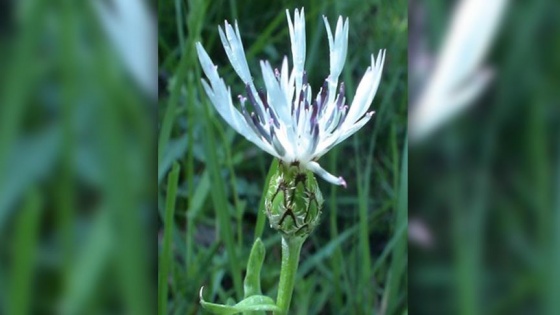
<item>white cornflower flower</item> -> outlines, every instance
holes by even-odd
[[[287,56],[284,58],[280,69],[273,69],[268,61],[261,61],[260,65],[267,92],[257,91],[252,79],[246,59],[237,23],[234,28],[226,21],[224,30],[219,26],[219,34],[227,55],[235,71],[246,85],[246,96],[239,95],[241,112],[233,105],[230,89],[219,75],[216,67],[201,44],[197,43],[198,56],[203,70],[208,80],[202,80],[205,91],[218,112],[227,123],[239,133],[263,150],[290,165],[298,165],[313,172],[331,183],[346,186],[344,179],[330,174],[318,164],[317,160],[333,147],[353,134],[366,124],[372,117],[373,111],[366,113],[376,93],[380,80],[386,51],[380,50],[376,58],[371,54],[371,63],[358,86],[355,97],[349,107],[346,102],[344,83],[337,83],[347,55],[348,29],[348,21],[339,16],[334,38],[326,17],[324,19],[330,47],[330,73],[314,99],[304,69],[306,49],[304,8],[299,13],[296,8],[293,22],[287,9],[287,17],[292,48],[293,68],[289,72]],[[246,105],[247,99],[254,111],[250,113]]]

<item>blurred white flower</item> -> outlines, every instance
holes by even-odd
[[[101,1],[92,1],[92,2],[103,27],[125,67],[141,89],[147,93],[150,97],[157,97],[158,90],[157,81],[157,27],[155,19],[152,17],[149,9],[143,0],[123,0]]]
[[[376,93],[380,80],[386,51],[381,50],[376,58],[371,54],[371,65],[366,71],[358,87],[351,106],[346,105],[344,83],[337,84],[346,58],[348,37],[348,21],[339,16],[334,38],[326,17],[324,20],[328,36],[330,51],[330,73],[314,100],[304,69],[306,46],[304,9],[299,12],[296,8],[293,23],[288,10],[287,15],[292,48],[293,68],[289,71],[287,58],[285,56],[280,70],[272,68],[269,62],[261,60],[260,64],[267,92],[258,92],[253,82],[246,59],[238,27],[236,21],[235,29],[226,21],[224,30],[219,26],[220,38],[230,61],[235,71],[246,85],[246,96],[238,95],[241,106],[241,112],[233,105],[230,89],[219,75],[217,69],[200,43],[197,43],[197,51],[202,68],[209,82],[203,79],[202,82],[208,96],[218,112],[228,124],[247,139],[265,151],[286,163],[298,165],[315,173],[331,183],[346,186],[344,179],[330,174],[317,163],[318,159],[333,147],[353,134],[368,122],[372,116],[373,112],[366,113]],[[254,111],[249,113],[245,103],[248,99]]]
[[[425,221],[420,218],[411,217],[413,218],[409,218],[408,227],[408,237],[410,241],[426,249],[432,248],[435,244],[434,237],[432,231]]]
[[[416,103],[411,107],[410,124],[410,135],[413,140],[421,140],[470,104],[481,92],[493,75],[489,69],[481,67],[482,61],[492,42],[508,0],[463,0],[458,4],[451,22],[450,30],[446,33],[441,52],[436,62],[434,72],[429,78]]]

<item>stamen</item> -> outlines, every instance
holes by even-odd
[[[257,113],[258,117],[261,122],[265,122],[266,120],[266,118],[262,108],[260,106],[256,106],[258,107],[255,107],[255,112]]]
[[[298,105],[296,109],[296,122],[299,121],[300,114],[301,110],[301,102],[302,101],[298,102]]]
[[[272,142],[271,139],[270,135],[266,132],[262,125],[258,120],[254,112],[251,115],[252,120],[258,131],[260,135],[264,137],[266,141],[270,143]]]
[[[344,101],[345,95],[345,86],[344,82],[342,82],[340,83],[339,92],[337,106],[340,107]]]
[[[299,103],[302,103],[305,98],[305,90],[303,87],[300,92],[299,99]]]
[[[319,128],[318,124],[315,124],[312,128],[311,136],[311,140],[308,147],[307,154],[308,156],[312,155],[315,150],[317,147],[319,140]]]
[[[325,80],[325,81],[322,88],[321,89],[318,96],[318,101],[319,111],[322,115],[322,113],[326,107],[325,104],[326,106],[328,91],[328,80]]]
[[[344,121],[347,115],[348,111],[348,105],[344,105],[341,109],[340,113],[340,117],[336,125],[333,129],[334,130],[340,127],[340,126]]]
[[[304,93],[304,89],[302,88],[299,95],[298,99],[293,102],[292,103],[291,115],[293,116],[294,114],[294,110],[296,113],[296,121],[299,116],[299,114],[298,113],[302,102],[305,96]]]
[[[242,112],[243,116],[247,123],[255,133],[257,135],[261,134],[260,133],[260,132],[255,125],[252,118],[251,117],[245,107],[244,103],[242,103]]]
[[[277,128],[279,126],[279,122],[276,114],[273,108],[269,106],[268,101],[267,95],[263,90],[257,91],[258,97],[261,103],[259,104],[255,95],[252,91],[251,86],[247,83],[246,88],[248,98],[252,105],[256,112],[260,121],[264,123],[270,121],[269,117],[273,119]],[[244,98],[245,101],[247,98]],[[259,105],[262,104],[262,106]]]
[[[328,130],[331,125],[336,117],[338,116],[340,109],[340,107],[336,107],[332,109],[331,114],[325,125],[325,130]]]
[[[316,102],[314,102],[314,103],[311,107],[312,112],[311,115],[311,121],[312,125],[318,124],[317,123],[318,109],[316,105]]]
[[[268,107],[267,112],[270,115],[271,119],[269,120],[273,122],[275,127],[278,128],[280,127],[279,121],[276,115],[272,109]]]
[[[270,107],[268,103],[267,95],[264,90],[259,90],[257,93],[262,102],[265,109],[268,109]]]
[[[258,116],[261,121],[266,121],[265,118],[264,114],[261,107],[257,101],[253,92],[249,84],[246,84],[246,88],[247,96],[253,107],[257,113]]]

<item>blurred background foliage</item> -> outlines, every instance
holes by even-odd
[[[346,178],[348,190],[320,181],[325,200],[322,223],[304,245],[292,306],[292,314],[402,314],[407,312],[407,145],[406,140],[407,108],[407,4],[405,0],[391,1],[222,1],[159,1],[158,10],[159,42],[159,136],[158,167],[160,234],[159,314],[202,314],[198,294],[203,285],[205,300],[223,303],[230,298],[240,301],[242,293],[242,279],[251,246],[256,236],[262,236],[268,253],[261,273],[263,293],[275,298],[280,264],[280,237],[270,229],[259,211],[264,182],[273,159],[237,134],[217,115],[200,84],[201,73],[194,44],[201,41],[235,95],[243,93],[244,88],[232,69],[220,43],[217,28],[225,21],[237,20],[257,87],[263,86],[257,61],[266,59],[278,66],[284,54],[292,58],[285,10],[305,7],[307,32],[307,50],[306,69],[315,92],[328,74],[328,40],[321,15],[326,15],[333,28],[339,15],[349,17],[350,26],[348,56],[342,77],[351,100],[358,83],[370,62],[370,54],[386,47],[387,58],[381,84],[371,108],[377,112],[370,123],[355,135],[327,154],[321,161],[327,170]]]
[[[487,63],[495,72],[495,78],[488,89],[470,110],[434,135],[430,140],[410,149],[410,225],[423,231],[423,240],[412,238],[410,248],[410,313],[415,314],[558,314],[560,285],[560,176],[560,79],[560,60],[558,53],[560,42],[560,7],[557,1],[510,1],[502,26]],[[436,51],[456,1],[417,0],[410,2],[410,16],[424,16],[424,25],[418,25],[411,18],[411,42],[424,38]]]
[[[28,0],[24,1],[1,1],[0,9],[0,314],[154,314],[156,305],[154,280],[157,266],[156,243],[152,236],[156,234],[155,156],[156,140],[155,103],[135,86],[106,36],[91,1],[51,1]]]

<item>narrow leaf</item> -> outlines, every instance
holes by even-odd
[[[273,299],[267,296],[258,295],[254,295],[245,299],[234,305],[226,305],[211,303],[204,301],[202,295],[203,288],[201,288],[200,295],[200,303],[206,310],[215,314],[222,315],[238,314],[239,313],[249,311],[264,311],[281,312],[280,308],[276,305]]]
[[[264,207],[265,201],[265,194],[263,194],[259,203],[259,208],[257,216],[257,221],[255,229],[255,238],[261,237],[263,232],[266,219],[265,211]],[[274,159],[268,172],[264,186],[263,191],[267,191],[270,180],[272,176],[276,171],[278,166],[278,160]]]

